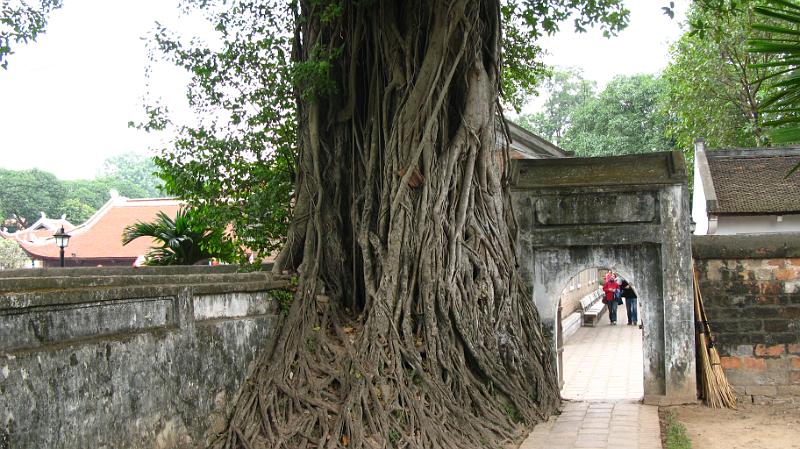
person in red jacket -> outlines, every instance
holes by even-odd
[[[619,285],[616,276],[610,276],[604,284],[603,289],[605,296],[603,301],[607,306],[609,310],[609,318],[611,325],[616,325],[617,317],[617,311],[618,301],[617,303],[616,295],[619,290]]]

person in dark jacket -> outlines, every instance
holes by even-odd
[[[636,293],[632,286],[628,281],[623,279],[620,288],[622,297],[625,298],[626,310],[628,318],[628,325],[638,325],[638,298]]]

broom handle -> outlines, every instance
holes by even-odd
[[[702,314],[700,308],[700,303],[698,295],[699,291],[697,284],[697,280],[696,276],[693,276],[693,286],[694,302],[695,322],[702,322]],[[694,264],[692,264],[692,270],[694,275]]]
[[[694,283],[695,296],[699,305],[699,317],[704,329],[704,334],[705,332],[708,337],[711,341],[711,330],[702,300],[702,296],[700,292],[699,285],[699,279],[697,271],[694,267],[694,263],[693,262],[692,267]]]

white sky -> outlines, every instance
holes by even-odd
[[[107,157],[130,151],[147,153],[148,147],[156,143],[153,137],[127,127],[128,121],[142,118],[142,97],[145,91],[144,69],[147,63],[143,37],[157,20],[164,24],[198,25],[181,16],[179,20],[175,0],[66,0],[63,8],[52,15],[45,34],[34,43],[17,47],[9,60],[9,69],[0,71],[0,167],[17,170],[35,167],[53,173],[61,179],[91,179]],[[583,34],[574,34],[570,23],[562,24],[562,32],[545,40],[545,48],[551,52],[544,62],[564,67],[571,66],[583,68],[585,78],[596,80],[601,87],[616,74],[653,73],[666,67],[668,45],[680,35],[679,19],[671,20],[660,11],[668,0],[627,0],[627,7],[632,10],[630,26],[617,37],[605,40],[600,31],[592,30]],[[164,66],[153,74],[154,89],[174,108],[182,102],[187,78],[175,69]],[[689,0],[676,0],[681,18]]]

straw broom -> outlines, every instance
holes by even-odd
[[[724,407],[736,409],[736,397],[728,381],[720,362],[719,354],[711,339],[711,331],[702,301],[697,273],[693,267],[694,297],[695,315],[698,326],[696,330],[697,346],[700,357],[700,365],[704,403],[713,408],[720,408]]]

